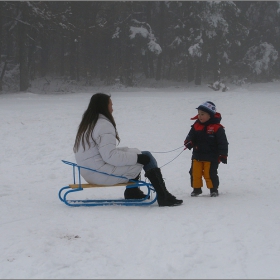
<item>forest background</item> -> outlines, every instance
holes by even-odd
[[[120,85],[128,87],[140,86],[147,81],[157,81],[164,80],[200,84],[205,81],[215,90],[227,90],[226,83],[242,84],[256,82],[266,82],[280,79],[280,62],[278,56],[280,45],[280,2],[276,1],[0,1],[0,92],[25,91],[38,79],[45,80],[43,92],[58,79],[63,82],[64,86],[58,85],[56,91],[67,91],[66,86],[77,84],[92,86],[99,82],[105,85]]]

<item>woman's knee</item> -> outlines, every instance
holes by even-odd
[[[146,155],[150,157],[151,158],[153,158],[153,156],[150,151],[141,151],[141,153]]]
[[[144,170],[147,171],[153,168],[154,168],[158,167],[156,159],[154,157],[151,152],[147,151],[141,151],[141,153],[146,155],[149,156],[150,160],[150,162],[146,165],[144,166]]]

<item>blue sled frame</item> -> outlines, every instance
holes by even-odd
[[[92,169],[86,167],[80,166],[75,163],[63,160],[61,161],[67,165],[71,165],[73,170],[73,183],[80,186],[77,188],[71,188],[69,185],[61,188],[58,193],[59,199],[67,205],[75,207],[84,206],[103,206],[112,205],[133,206],[145,206],[153,204],[157,199],[157,195],[154,189],[151,184],[144,181],[139,181],[126,178],[127,177],[112,175],[114,174],[109,174]],[[80,171],[82,168],[107,175],[125,179],[129,180],[129,183],[133,183],[135,184],[130,184],[125,188],[147,187],[147,194],[145,198],[141,199],[109,199],[81,200],[71,200],[67,199],[67,195],[70,193],[82,191],[83,189],[81,179]],[[151,192],[155,192],[155,196],[152,200],[148,198],[151,197]],[[78,183],[76,183],[76,174],[78,171]]]

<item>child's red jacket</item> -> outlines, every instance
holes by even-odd
[[[221,118],[221,114],[217,112],[210,120],[203,124],[198,120],[198,116],[191,118],[192,120],[196,119],[195,123],[192,125],[190,130],[186,138],[187,141],[192,141],[193,150],[192,155],[192,159],[197,159],[195,160],[203,161],[218,162],[219,155],[228,156],[228,143],[224,127],[220,124]]]

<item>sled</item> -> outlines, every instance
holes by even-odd
[[[72,166],[73,172],[73,183],[61,188],[58,193],[59,199],[67,205],[76,207],[83,206],[104,206],[111,205],[134,206],[145,206],[153,204],[157,200],[157,195],[155,191],[151,184],[144,181],[138,180],[140,181],[129,179],[130,182],[111,185],[85,184],[81,183],[81,177],[80,170],[83,169],[91,170],[92,172],[96,172],[110,176],[127,179],[123,176],[119,176],[102,172],[82,166],[80,166],[75,163],[63,160],[61,161],[68,165]],[[130,188],[143,187],[147,187],[147,194],[145,198],[141,199],[79,199],[68,199],[67,196],[72,193],[83,191],[84,188],[89,188],[112,187],[118,187],[118,186]],[[152,199],[150,199],[152,192],[155,192],[155,197]],[[76,184],[76,176],[78,181]]]

